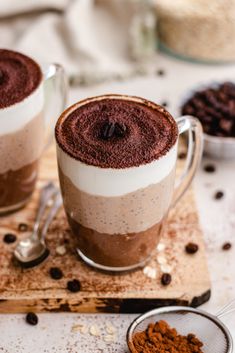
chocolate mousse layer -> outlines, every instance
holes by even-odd
[[[8,107],[21,101],[27,97],[38,87],[42,80],[42,73],[40,68],[37,63],[27,56],[17,52],[9,50],[0,49],[0,109]]]
[[[176,142],[178,135],[177,125],[172,117],[164,108],[150,102],[141,103],[136,101],[130,101],[121,99],[107,98],[90,102],[81,106],[77,105],[71,113],[65,112],[57,122],[55,134],[57,142],[62,150],[70,156],[86,164],[104,168],[113,168],[120,169],[138,166],[149,163],[165,155]]]
[[[69,224],[73,232],[77,237],[77,243],[79,251],[88,258],[97,264],[109,267],[127,267],[142,263],[149,258],[159,242],[161,236],[163,225],[163,220],[145,231],[123,234],[112,234],[100,233],[92,229],[83,226],[77,222],[68,214],[67,215]]]
[[[30,197],[34,189],[37,178],[38,166],[38,160],[34,161],[34,162],[14,171],[10,170],[0,175],[0,209],[9,207],[13,205],[17,205],[21,206],[22,203]]]

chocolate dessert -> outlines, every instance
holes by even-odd
[[[37,63],[25,55],[12,51],[0,49],[0,151],[1,155],[0,164],[0,213],[11,211],[23,205],[33,192],[37,176],[38,160],[41,154],[44,141],[43,133],[44,127],[42,112],[43,104],[42,77],[42,73]]]
[[[177,153],[177,144],[178,130],[175,121],[165,109],[149,102],[142,101],[138,98],[111,96],[104,96],[104,98],[79,103],[67,110],[59,119],[56,126],[56,133],[59,174],[65,209],[71,229],[76,237],[80,255],[86,260],[92,262],[101,267],[114,268],[129,268],[145,261],[156,247],[160,237],[163,223],[171,202],[175,175],[175,164]]]

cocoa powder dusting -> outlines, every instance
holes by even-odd
[[[141,332],[136,333],[133,338],[133,346],[132,353],[196,353],[203,353],[202,349],[203,344],[194,334],[190,333],[186,336],[183,336],[178,333],[175,328],[171,328],[166,321],[161,320],[158,322],[149,324],[146,330]]]
[[[42,80],[42,73],[40,68],[37,63],[30,58],[20,53],[10,50],[0,49],[0,109],[8,107],[17,103],[23,100],[31,94],[40,84]]]
[[[61,149],[72,157],[86,164],[104,168],[124,168],[135,167],[152,162],[166,154],[175,143],[178,135],[178,129],[174,120],[168,112],[158,105],[150,106],[148,102],[145,104],[126,99],[110,98],[106,97],[100,100],[89,102],[79,107],[75,107],[73,111],[66,116],[66,111],[61,117],[57,123],[56,128],[56,139]]]

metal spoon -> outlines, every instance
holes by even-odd
[[[47,258],[49,251],[45,243],[45,237],[49,226],[52,220],[59,208],[62,204],[61,196],[58,188],[54,184],[50,182],[42,189],[39,204],[38,210],[32,234],[27,238],[20,241],[15,249],[14,254],[15,258],[25,267],[31,267],[37,265]],[[54,197],[54,201],[41,232],[39,230],[40,222],[45,210],[48,205],[49,201],[53,200]]]

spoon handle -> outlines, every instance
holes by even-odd
[[[45,237],[47,233],[49,226],[51,223],[57,212],[62,205],[62,198],[60,192],[61,191],[57,191],[57,193],[53,202],[53,203],[52,207],[51,207],[45,222],[41,231],[40,238],[40,240],[43,244],[45,240]]]
[[[32,238],[37,238],[38,236],[38,232],[41,219],[48,204],[48,203],[52,198],[58,191],[58,189],[54,184],[53,182],[50,182],[44,186],[41,191],[40,197],[39,204],[34,225],[33,229]]]

